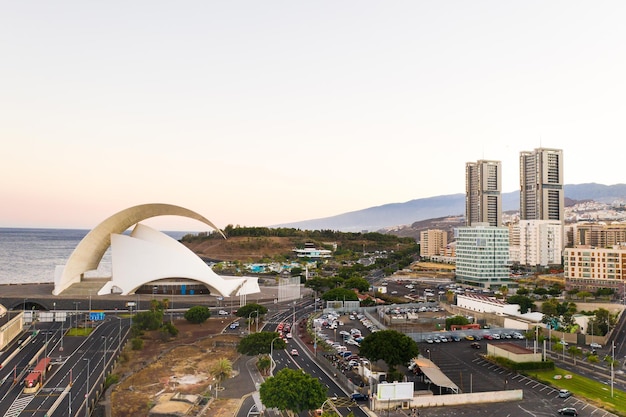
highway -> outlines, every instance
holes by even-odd
[[[265,331],[276,331],[277,325],[281,322],[287,322],[292,324],[293,339],[290,339],[285,350],[274,350],[273,355],[276,366],[274,374],[284,368],[300,369],[319,380],[327,389],[328,404],[332,407],[336,407],[342,416],[353,412],[356,417],[367,417],[366,413],[356,403],[352,402],[348,395],[336,382],[335,378],[322,370],[317,364],[313,358],[312,352],[302,342],[298,337],[299,325],[300,320],[305,319],[314,311],[314,302],[311,298],[281,307],[272,315],[268,315]],[[249,410],[243,406],[238,417],[245,417]],[[291,356],[290,351],[295,348],[300,353],[296,356]],[[299,417],[309,417],[308,412],[302,412]]]
[[[61,323],[38,323],[39,331],[33,336],[32,332],[24,336],[22,345],[15,355],[0,372],[3,382],[0,386],[0,416],[36,416],[40,417],[90,415],[85,407],[88,403],[90,412],[101,393],[104,382],[105,369],[111,368],[128,337],[130,320],[109,315],[101,324],[96,327],[88,337],[61,337]],[[23,379],[32,368],[38,359],[44,357],[47,353],[52,359],[52,368],[44,381],[44,385],[38,392],[29,394],[23,392]],[[15,384],[13,375],[17,376]],[[64,330],[68,327],[65,323]]]

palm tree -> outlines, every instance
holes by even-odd
[[[232,375],[232,365],[231,361],[226,358],[220,358],[214,365],[211,370],[211,372],[216,380],[216,399],[218,390],[219,392],[220,383],[224,380],[228,378]]]

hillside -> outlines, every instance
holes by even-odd
[[[183,242],[185,246],[202,258],[208,260],[255,262],[265,258],[274,258],[281,255],[286,255],[290,254],[296,243],[294,238],[282,237],[234,237],[226,239],[210,239],[193,242]]]
[[[230,236],[226,239],[213,235],[208,237],[202,236],[185,237],[181,240],[184,245],[205,260],[222,261],[238,261],[246,263],[265,261],[272,259],[292,257],[294,248],[303,248],[305,243],[312,243],[318,248],[332,249],[336,247],[336,254],[349,251],[356,252],[390,251],[399,250],[415,244],[414,239],[404,239],[394,235],[387,235],[376,233],[363,234],[359,233],[327,232],[322,236],[318,233],[307,234],[306,232],[297,231],[298,235],[294,236]],[[254,230],[262,230],[265,228],[258,228]]]
[[[402,226],[408,226],[423,220],[462,216],[465,210],[465,194],[461,193],[412,200],[402,203],[392,203],[328,217],[272,226],[273,227],[291,227],[306,230],[339,230],[349,232],[374,231]],[[580,201],[590,200],[607,203],[619,200],[626,201],[626,184],[605,185],[592,183],[586,184],[564,185],[564,194],[569,206]],[[519,190],[502,194],[503,211],[519,211]]]

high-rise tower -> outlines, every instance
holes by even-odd
[[[501,161],[478,160],[480,161],[466,163],[466,225],[471,226],[477,223],[488,223],[489,225],[498,227],[502,225],[502,208],[501,185]]]
[[[558,149],[537,148],[533,152],[525,151],[520,153],[520,220],[553,220],[564,221],[563,164],[563,151]]]

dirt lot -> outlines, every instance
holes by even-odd
[[[179,336],[167,342],[161,341],[159,332],[146,333],[144,337],[144,348],[140,351],[131,351],[129,342],[115,373],[120,375],[120,381],[112,390],[111,397],[112,417],[144,417],[153,406],[159,402],[158,398],[164,394],[176,392],[200,395],[207,394],[210,385],[215,383],[210,371],[215,362],[222,358],[226,358],[233,362],[239,357],[235,346],[239,339],[236,335],[220,334],[225,325],[219,318],[213,318],[200,325],[190,324],[184,320],[178,320],[173,323],[179,330]],[[210,416],[232,417],[239,405],[240,398],[229,399],[227,393],[223,392],[218,399],[210,404]],[[191,414],[196,415],[200,407]]]

